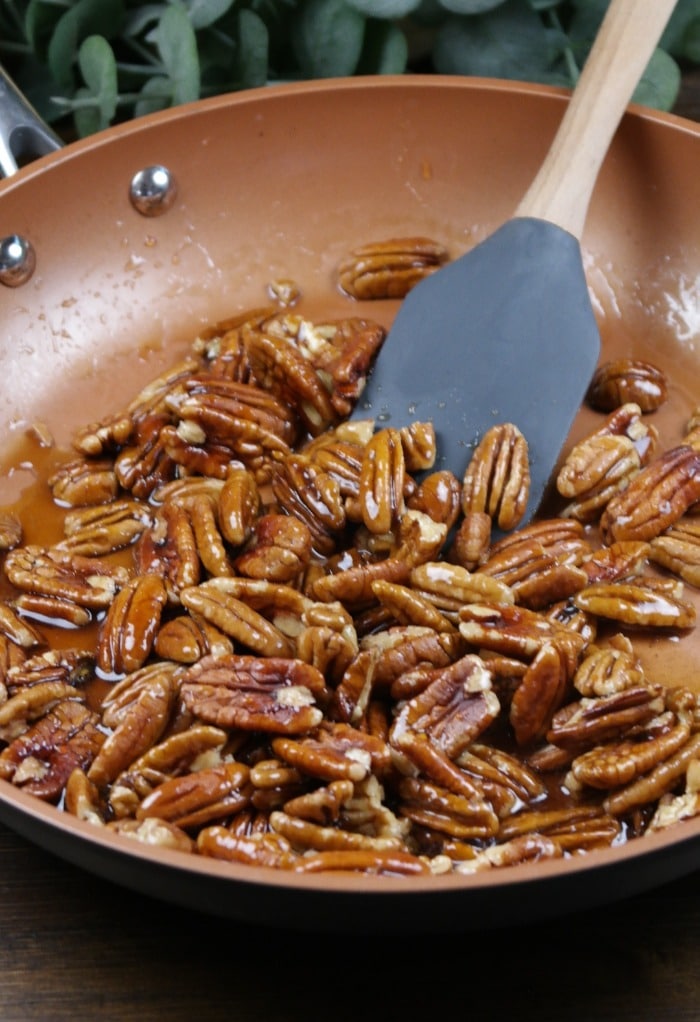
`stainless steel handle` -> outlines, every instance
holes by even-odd
[[[0,176],[8,177],[16,172],[21,164],[62,148],[63,142],[44,122],[0,66]]]

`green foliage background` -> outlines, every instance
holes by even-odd
[[[69,133],[85,136],[115,122],[203,97],[282,81],[352,75],[415,72],[489,76],[573,86],[609,0],[166,0],[140,4],[127,0],[0,0],[0,60],[44,118]],[[637,102],[669,110],[677,99],[682,67],[700,64],[700,0],[681,0],[634,97]]]

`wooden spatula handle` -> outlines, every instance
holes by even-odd
[[[516,211],[517,216],[534,217],[551,221],[581,239],[588,207],[599,170],[619,123],[676,4],[676,0],[612,0],[551,147],[536,177]]]

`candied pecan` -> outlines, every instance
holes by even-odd
[[[361,564],[317,578],[311,586],[311,595],[314,599],[327,602],[340,601],[344,606],[357,607],[373,602],[374,598],[372,586],[375,581],[382,580],[402,585],[408,581],[411,569],[407,563],[397,558],[387,558],[386,560]]]
[[[614,818],[597,807],[582,806],[560,809],[532,809],[524,811],[502,822],[498,835],[499,841],[507,843],[529,835],[539,835],[554,842],[561,852],[575,852],[597,847],[610,846],[620,833],[620,825]]]
[[[638,658],[629,650],[611,647],[601,647],[590,650],[582,660],[574,676],[573,683],[576,690],[586,697],[611,695],[629,688],[640,686],[644,681],[644,671]]]
[[[622,541],[613,543],[609,546],[600,548],[585,556],[580,566],[585,572],[590,583],[612,582],[631,578],[641,575],[651,552],[651,547],[649,543],[638,541]]]
[[[233,652],[233,645],[229,637],[196,613],[188,613],[172,618],[160,627],[154,641],[154,651],[164,659],[186,664],[192,663],[209,653],[217,655]]]
[[[304,448],[304,454],[325,473],[338,484],[340,494],[345,502],[345,509],[348,516],[353,515],[353,520],[360,520],[356,499],[359,494],[360,474],[365,446],[353,441],[339,439],[334,430],[323,434]],[[352,502],[347,499],[352,498]]]
[[[294,867],[295,872],[309,873],[333,871],[335,870],[360,872],[366,874],[389,876],[411,876],[432,873],[430,866],[420,858],[408,852],[397,850],[386,850],[382,849],[364,850],[337,849],[330,851],[308,853],[298,859]]]
[[[480,568],[481,573],[497,579],[508,587],[515,601],[533,609],[539,610],[569,597],[585,586],[589,576],[574,561],[573,557],[567,558],[561,554],[555,556],[545,545],[534,539],[525,536],[520,542],[510,544],[497,552],[492,551],[491,555]]]
[[[274,833],[261,833],[239,834],[223,826],[212,825],[201,830],[197,837],[197,850],[202,855],[224,860],[280,869],[292,869],[298,858],[291,848],[289,841],[281,835]]]
[[[52,802],[58,801],[68,779],[75,768],[85,769],[93,760],[105,739],[103,732],[97,727],[98,717],[81,703],[70,698],[59,702],[26,731],[14,740],[0,755],[0,776],[41,799]]]
[[[275,832],[287,839],[293,848],[299,851],[313,850],[321,852],[353,851],[357,852],[370,851],[404,850],[401,837],[382,834],[378,836],[368,833],[356,832],[337,826],[322,826],[311,821],[292,816],[282,811],[273,811],[270,816],[270,823]]]
[[[427,599],[443,612],[456,614],[465,604],[476,603],[512,604],[514,600],[512,592],[507,584],[479,571],[471,572],[461,566],[439,561],[432,561],[413,567],[410,574],[411,585],[416,592]]]
[[[147,845],[171,849],[188,853],[193,851],[195,847],[194,843],[185,832],[173,824],[163,820],[152,818],[148,818],[141,821],[124,819],[110,821],[106,824],[107,828],[120,835]]]
[[[557,622],[524,607],[501,604],[469,604],[460,609],[460,633],[470,644],[486,648],[495,652],[520,659],[532,660],[544,645],[555,645],[565,654],[569,676],[573,676],[580,655],[585,645],[585,639],[578,633]]]
[[[393,628],[376,636],[368,636],[363,642],[364,647],[376,650],[377,656],[374,668],[373,683],[383,689],[390,688],[399,676],[421,664],[436,667],[444,667],[465,653],[465,644],[458,632],[437,633],[433,630],[417,626],[406,626]]]
[[[548,837],[536,833],[525,835],[485,848],[478,852],[474,858],[458,864],[456,869],[462,873],[472,873],[491,868],[505,868],[548,859],[554,859],[562,856],[562,851],[558,843]]]
[[[647,773],[658,764],[666,760],[684,745],[690,736],[690,727],[686,724],[678,724],[670,730],[655,737],[633,741],[627,740],[594,747],[574,759],[571,765],[571,771],[576,783],[603,790],[620,787]]]
[[[355,782],[363,780],[372,772],[381,775],[386,773],[390,766],[391,758],[387,744],[379,738],[364,733],[345,723],[336,723],[323,726],[312,736],[294,740],[288,737],[279,737],[272,740],[272,749],[279,757],[295,767],[302,773],[327,781],[344,780]]]
[[[488,559],[492,527],[492,518],[486,512],[472,511],[464,516],[456,532],[450,554],[452,559],[469,571],[476,571]]]
[[[98,789],[87,777],[83,769],[76,767],[71,773],[66,782],[64,804],[66,811],[80,819],[99,825],[104,824],[104,807],[102,806]]]
[[[540,799],[546,792],[546,788],[538,774],[529,767],[526,763],[494,746],[474,742],[455,760],[461,768],[477,778],[482,788],[490,782],[511,790],[521,805]],[[485,788],[487,797],[489,797],[488,788]]]
[[[331,781],[327,784],[284,802],[284,810],[288,815],[295,816],[326,826],[339,821],[342,808],[352,797],[354,793],[354,785],[352,781],[345,779]]]
[[[619,738],[630,728],[647,724],[663,707],[662,686],[642,685],[606,696],[587,698],[567,705],[555,713],[547,737],[548,741],[564,749],[576,749]]]
[[[64,519],[65,539],[56,544],[55,549],[86,556],[102,556],[121,549],[133,543],[153,521],[152,510],[139,501],[126,498],[95,507],[84,508],[70,513]]]
[[[117,810],[117,804],[132,792],[137,796],[136,802],[145,797],[156,787],[172,777],[195,772],[206,767],[217,765],[228,736],[224,730],[203,724],[195,724],[183,731],[171,734],[147,750],[118,775],[110,790],[110,803],[113,810]]]
[[[238,573],[246,577],[264,579],[274,582],[290,583],[300,575],[311,559],[313,537],[308,527],[302,520],[279,514],[268,514],[258,518],[250,544],[243,553],[236,558],[235,567]]]
[[[447,250],[440,244],[428,238],[420,237],[406,237],[365,244],[352,250],[338,267],[338,278],[341,289],[355,299],[403,298],[421,280],[448,260]]]
[[[304,734],[320,724],[323,714],[315,702],[326,703],[328,696],[323,676],[313,667],[298,660],[275,657],[260,658],[241,654],[217,657],[207,656],[186,670],[182,680],[181,695],[184,702],[201,720],[223,727],[283,734]]]
[[[129,580],[129,572],[124,568],[116,567],[99,560],[31,545],[10,551],[5,558],[4,570],[7,577],[19,589],[48,596],[56,596],[76,603],[80,606],[95,609],[107,608],[118,591]]]
[[[80,426],[76,430],[72,438],[73,447],[80,453],[87,457],[98,458],[102,455],[119,448],[130,439],[134,426],[131,414],[127,411],[108,416],[100,422],[95,422]]]
[[[166,589],[161,579],[157,575],[148,574],[139,576],[127,583],[116,596],[100,626],[96,647],[97,665],[107,675],[128,674],[143,666],[149,655],[159,626],[162,611],[167,601]]]
[[[436,609],[430,601],[412,589],[382,580],[378,580],[372,583],[372,591],[382,605],[391,611],[392,616],[399,624],[412,624],[431,628],[438,632],[454,631],[454,625]]]
[[[171,689],[177,692],[181,670],[177,663],[158,661],[141,668],[112,685],[102,700],[102,722],[106,727],[114,730],[131,714],[132,710],[144,691],[151,690],[161,693]]]
[[[437,454],[435,429],[432,423],[415,421],[408,426],[399,428],[399,434],[404,454],[406,471],[410,473],[424,472],[433,467]]]
[[[70,699],[82,699],[80,691],[61,679],[40,681],[30,685],[23,685],[0,705],[0,740],[8,742],[27,731],[32,722],[42,717],[52,708],[60,702]]]
[[[212,576],[230,576],[233,571],[226,546],[219,528],[216,502],[208,495],[201,494],[187,498],[183,502],[191,523],[198,555],[203,568]]]
[[[119,485],[112,461],[104,459],[88,461],[81,459],[68,462],[57,468],[48,481],[53,493],[54,500],[61,505],[71,507],[107,504],[117,496]]]
[[[188,610],[193,611],[230,637],[262,656],[287,656],[292,652],[293,646],[277,627],[246,603],[225,592],[218,586],[211,584],[216,580],[211,580],[194,587],[189,587],[182,590],[180,597],[183,604]]]
[[[477,446],[467,467],[463,481],[462,500],[462,509],[465,515],[474,512],[487,512],[502,531],[506,531],[514,528],[522,518],[529,498],[530,482],[529,455],[527,441],[518,428],[509,422],[492,427],[486,432]]]
[[[251,384],[244,384],[203,373],[187,378],[167,396],[167,407],[183,422],[199,428],[207,440],[227,447],[241,435],[246,434],[246,425],[255,429],[249,436],[267,437],[266,444],[272,450],[276,448],[275,440],[281,442],[281,449],[287,448],[296,440],[298,425],[294,413],[286,403],[278,399],[271,393]]]
[[[643,412],[656,411],[667,399],[667,381],[664,373],[652,363],[640,359],[622,358],[605,362],[597,368],[587,391],[586,398],[591,407],[599,411],[610,412],[622,405],[631,402],[638,404]]]
[[[569,678],[569,670],[565,654],[554,644],[545,643],[536,654],[512,697],[509,717],[518,745],[527,745],[544,736],[550,727],[554,713],[561,705],[567,693]]]
[[[140,575],[151,574],[160,576],[165,583],[169,600],[174,603],[178,601],[181,590],[196,585],[200,579],[201,568],[195,535],[187,510],[177,502],[169,502],[162,505],[156,514],[153,526],[144,532],[135,545],[134,558],[137,571]]]
[[[641,465],[647,465],[656,451],[658,445],[659,435],[657,428],[644,419],[640,406],[633,402],[627,402],[611,412],[595,433],[602,435],[624,435],[632,441],[639,456]]]
[[[700,452],[686,445],[681,445],[666,452],[639,472],[625,490],[615,495],[608,503],[601,517],[601,528],[606,542],[626,540],[649,541],[677,522],[690,507],[700,499]]]
[[[359,481],[359,500],[363,522],[369,531],[376,534],[388,533],[404,510],[404,491],[406,472],[404,451],[399,429],[385,428],[377,432],[371,439],[364,452]]]
[[[13,694],[23,688],[47,682],[55,682],[81,689],[94,678],[94,657],[91,652],[77,649],[69,650],[47,650],[14,664],[9,665],[6,674],[6,682],[9,693]]]
[[[235,547],[243,545],[251,534],[260,508],[260,496],[254,475],[243,467],[230,467],[226,478],[218,496],[218,519],[223,537]]]
[[[417,824],[454,837],[464,839],[487,839],[496,835],[499,825],[498,817],[488,802],[480,796],[476,795],[470,798],[457,794],[431,782],[405,776],[399,783],[399,813]]]
[[[161,435],[163,428],[169,425],[169,416],[164,413],[152,413],[137,421],[131,445],[122,449],[114,462],[114,469],[119,485],[139,499],[147,499],[153,490],[174,478],[177,465],[167,453]]]
[[[185,831],[232,815],[248,806],[250,801],[249,768],[241,763],[231,762],[169,779],[160,784],[145,798],[136,811],[136,819],[143,820],[153,817],[173,823]]]
[[[451,759],[457,758],[471,742],[488,728],[498,716],[500,704],[492,690],[491,675],[484,663],[477,655],[466,655],[449,666],[431,670],[429,683],[421,692],[404,704],[396,716],[391,733],[391,741],[401,747],[406,732],[424,734]]]
[[[18,516],[12,512],[7,511],[5,512],[0,512],[0,551],[4,551],[12,549],[17,546],[22,542],[23,533],[22,524]]]
[[[700,733],[695,733],[681,747],[653,767],[650,772],[638,778],[628,785],[608,795],[604,802],[605,810],[615,816],[624,815],[636,807],[655,802],[671,790],[686,772],[690,763],[697,759],[700,749]]]
[[[311,361],[323,382],[329,387],[332,405],[339,416],[348,416],[362,392],[373,361],[386,336],[385,327],[371,321],[356,317],[351,317],[326,326],[329,344],[318,350],[315,345],[302,345],[302,351]]]
[[[625,435],[595,434],[583,440],[570,451],[557,476],[556,487],[561,496],[574,500],[564,511],[564,515],[585,522],[594,521],[613,495],[626,487],[634,476],[640,471],[641,463],[638,452],[632,441]]]
[[[652,580],[640,579],[634,582],[595,583],[584,588],[573,596],[574,603],[582,609],[603,618],[610,619],[635,627],[687,629],[694,627],[696,616],[694,605],[684,600],[673,590],[664,590],[652,584]]]
[[[649,559],[672,572],[696,588],[700,588],[700,522],[695,518],[684,516],[660,535],[653,538],[649,545]]]
[[[335,536],[342,531],[346,523],[346,516],[338,482],[316,465],[307,457],[300,455],[290,455],[278,466],[272,479],[273,493],[285,512],[305,522],[311,533],[314,547],[321,555],[329,555],[335,550]]]
[[[135,760],[159,740],[168,723],[178,693],[172,675],[161,671],[150,676],[148,684],[142,686],[135,699],[125,708],[115,729],[106,739],[88,770],[88,778],[99,787],[109,784]]]
[[[313,365],[289,340],[274,335],[264,327],[260,329],[244,329],[244,343],[253,373],[264,389],[271,391],[282,404],[295,410],[304,426],[312,436],[316,436],[336,420],[337,415],[329,393]]]
[[[407,509],[422,512],[436,522],[445,525],[448,531],[452,528],[458,517],[461,506],[461,484],[455,475],[449,470],[438,470],[425,477],[406,501]],[[414,470],[407,464],[408,471]]]
[[[24,621],[7,603],[0,601],[0,633],[17,645],[27,649],[44,645],[44,639],[32,626]]]

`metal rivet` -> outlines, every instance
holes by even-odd
[[[31,277],[36,267],[36,253],[30,241],[18,235],[11,235],[0,240],[0,283],[9,287],[16,287],[26,283]]]
[[[132,204],[136,210],[144,216],[153,217],[158,216],[167,211],[173,204],[177,190],[175,181],[169,170],[161,164],[147,167],[136,173],[132,179],[129,193]]]

